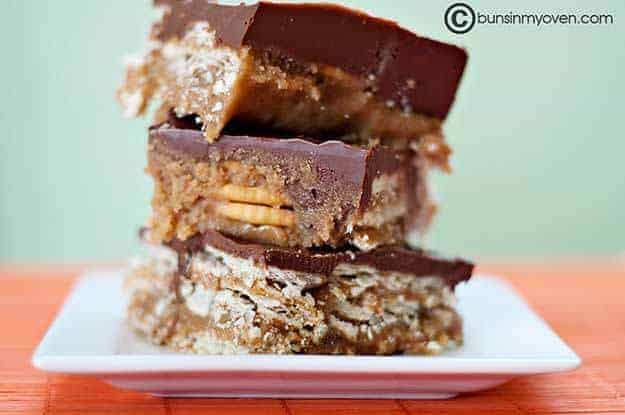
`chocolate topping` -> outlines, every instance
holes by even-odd
[[[171,128],[166,124],[150,129],[150,141],[200,161],[208,161],[217,154],[222,158],[234,157],[241,160],[249,160],[252,156],[268,164],[275,164],[285,171],[292,170],[296,175],[298,170],[294,167],[305,164],[315,171],[319,182],[319,188],[321,192],[340,187],[345,189],[344,195],[356,192],[361,195],[359,204],[361,208],[367,207],[371,199],[372,183],[376,176],[386,173],[392,173],[404,167],[410,162],[408,152],[396,151],[380,146],[365,148],[348,145],[339,141],[326,141],[319,144],[299,138],[282,139],[267,137],[221,135],[217,141],[210,143],[206,141],[201,131],[193,129]],[[192,128],[187,120],[179,120],[174,123],[178,127]],[[293,183],[297,184],[297,177],[292,177]]]
[[[445,119],[453,102],[467,59],[466,51],[458,47],[418,36],[391,21],[373,17],[341,6],[325,4],[285,4],[261,2],[253,5],[225,6],[203,0],[155,0],[156,5],[168,8],[161,22],[154,26],[153,36],[162,41],[182,37],[196,22],[207,22],[215,31],[218,42],[236,48],[247,46],[301,62],[331,65],[353,74],[367,78],[371,83],[373,93],[384,101],[389,101],[405,110]]]
[[[319,251],[300,249],[273,247],[241,242],[225,236],[215,231],[208,231],[184,241],[175,239],[167,244],[180,254],[202,251],[206,245],[234,256],[252,260],[260,265],[314,274],[330,275],[336,267],[342,264],[364,266],[372,268],[380,272],[396,272],[412,275],[416,277],[437,276],[444,279],[450,287],[454,287],[457,283],[468,280],[471,276],[474,267],[472,263],[459,259],[443,259],[430,252],[419,249],[413,249],[402,246],[386,246],[367,252],[345,250],[341,251]]]

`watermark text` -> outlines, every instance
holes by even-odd
[[[444,22],[446,27],[452,32],[458,34],[469,33],[476,25],[531,25],[537,27],[556,25],[609,25],[614,24],[615,19],[613,14],[609,13],[591,13],[587,12],[565,13],[537,12],[517,12],[511,11],[504,13],[484,12],[474,10],[471,6],[466,3],[454,3],[446,9],[444,16]]]

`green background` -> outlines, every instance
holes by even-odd
[[[441,17],[451,1],[348,1],[344,3],[399,21],[422,34],[463,45],[470,53],[468,69],[445,130],[455,151],[453,158],[454,175],[435,178],[443,207],[431,237],[431,246],[452,253],[493,257],[616,254],[625,252],[625,138],[622,127],[625,117],[625,1],[542,1],[504,2],[493,0],[470,1],[474,9],[484,12],[612,12],[616,23],[609,26],[477,26],[467,35],[454,35],[444,28]],[[148,216],[151,183],[143,173],[147,120],[124,120],[114,98],[114,89],[122,77],[122,56],[142,51],[152,14],[148,1],[96,0],[2,0],[0,18],[0,260],[14,262],[48,261],[63,262],[118,259],[137,252],[136,231]]]

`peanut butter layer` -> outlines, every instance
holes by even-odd
[[[362,148],[331,140],[320,144],[300,139],[283,139],[243,136],[222,136],[215,143],[208,143],[198,130],[175,128],[166,123],[150,130],[147,172],[154,178],[155,190],[152,202],[153,214],[150,223],[152,241],[161,242],[176,239],[184,240],[211,229],[243,240],[285,247],[337,247],[351,245],[367,251],[380,245],[402,242],[410,235],[424,233],[434,211],[434,204],[428,199],[425,169],[411,151],[398,151],[380,146]]]
[[[402,248],[386,248],[386,255],[396,249],[397,259],[387,265],[373,259],[378,254],[356,254],[354,259],[345,253],[326,254],[336,259],[334,266],[315,272],[315,266],[307,269],[307,253],[301,252],[299,270],[278,267],[241,252],[264,250],[262,246],[239,245],[232,240],[224,250],[210,242],[202,246],[176,252],[164,246],[151,246],[154,254],[137,263],[127,279],[126,286],[130,293],[129,322],[135,330],[153,342],[181,350],[198,353],[252,353],[427,354],[436,354],[462,344],[462,321],[455,309],[454,285],[471,277],[472,264],[459,260],[448,261],[420,251],[411,252]],[[412,264],[409,270],[403,270],[405,259]]]
[[[296,7],[267,3],[250,6],[222,6],[201,0],[186,2],[159,2],[165,9],[163,20],[153,27],[153,47],[144,58],[129,64],[126,80],[117,95],[130,116],[144,114],[150,100],[156,99],[162,106],[161,115],[173,108],[179,117],[196,114],[209,141],[215,140],[230,122],[271,128],[290,134],[336,138],[355,143],[381,142],[399,148],[411,147],[419,150],[437,165],[446,168],[450,151],[443,137],[440,125],[453,101],[466,61],[466,54],[459,48],[416,36],[392,23],[338,7],[308,5]],[[333,33],[332,37],[320,33],[319,27]],[[322,23],[311,34],[317,20]]]

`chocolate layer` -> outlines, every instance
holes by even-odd
[[[408,111],[443,119],[447,116],[454,99],[467,59],[466,51],[458,47],[418,36],[390,21],[377,18],[336,5],[322,4],[284,4],[261,2],[253,5],[225,6],[203,0],[178,1],[174,0],[155,0],[156,5],[168,7],[163,20],[155,26],[153,36],[162,41],[182,37],[196,22],[206,22],[215,30],[218,42],[236,48],[247,46],[270,53],[281,59],[335,66],[349,73],[364,77],[371,81],[371,92],[383,100]]]
[[[277,268],[315,274],[330,275],[336,267],[343,264],[369,267],[380,272],[394,272],[412,275],[416,277],[429,276],[437,276],[443,278],[452,289],[458,283],[467,280],[471,277],[474,265],[461,259],[444,259],[424,250],[408,248],[404,246],[388,246],[380,247],[368,252],[346,250],[338,251],[321,251],[272,247],[246,243],[229,238],[217,232],[209,231],[184,241],[174,240],[168,245],[180,253],[201,251],[207,245],[235,256],[248,259],[253,259],[257,263]]]
[[[280,165],[281,169],[288,171],[304,159],[317,174],[319,192],[341,185],[350,192],[357,191],[362,193],[359,205],[361,209],[366,208],[370,203],[373,179],[380,174],[391,173],[405,167],[409,161],[407,152],[394,151],[388,148],[380,146],[365,148],[348,145],[339,141],[327,141],[317,144],[311,139],[292,138],[288,139],[279,139],[270,137],[222,135],[216,142],[210,143],[205,140],[201,131],[193,129],[188,120],[176,120],[172,117],[168,122],[184,128],[167,128],[167,125],[150,129],[150,142],[162,145],[191,157],[198,161],[208,161],[218,152],[221,158],[227,159],[234,155],[239,159],[245,159],[253,155],[256,159]],[[321,194],[316,197],[322,200]]]

